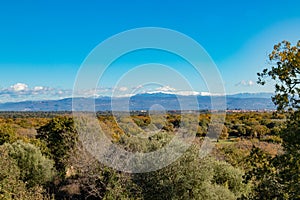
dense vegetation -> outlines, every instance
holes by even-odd
[[[276,94],[273,98],[274,103],[278,106],[278,112],[235,112],[227,113],[225,124],[215,128],[221,130],[218,140],[213,141],[215,148],[207,157],[199,157],[199,150],[210,127],[211,113],[196,113],[198,123],[195,132],[187,132],[196,136],[189,149],[173,163],[161,169],[145,173],[127,173],[118,171],[107,166],[95,159],[84,146],[79,138],[75,123],[71,113],[56,113],[10,112],[0,113],[0,199],[176,199],[300,199],[300,118],[299,103],[300,41],[295,47],[286,41],[275,46],[270,58],[274,64],[270,69],[266,69],[259,73],[259,83],[264,84],[266,76],[278,81],[275,87]],[[167,144],[182,125],[194,120],[195,114],[163,113],[157,113],[155,119],[146,113],[135,112],[128,116],[119,115],[118,124],[115,118],[110,112],[96,114],[99,124],[109,137],[113,143],[131,152],[149,152],[157,150]],[[140,134],[138,128],[145,129],[153,123],[161,130],[157,133],[138,140],[136,136]],[[125,126],[129,122],[134,122],[135,126]]]
[[[1,198],[8,199],[19,197],[23,199],[45,198],[66,199],[149,199],[232,199],[243,198],[250,195],[254,185],[252,182],[246,182],[245,173],[251,170],[251,165],[248,157],[252,148],[258,148],[263,153],[272,157],[282,152],[280,132],[285,126],[286,114],[281,114],[269,112],[239,112],[227,114],[225,126],[222,132],[221,139],[216,143],[216,147],[210,156],[203,159],[199,157],[198,152],[203,138],[207,132],[211,114],[207,113],[200,113],[198,130],[195,134],[196,138],[189,150],[175,162],[163,169],[143,174],[134,174],[122,173],[103,165],[85,150],[78,139],[72,116],[68,113],[60,113],[57,117],[49,118],[40,113],[36,114],[24,112],[6,115],[2,113],[0,124],[1,157],[3,161],[0,177],[0,192]],[[161,117],[167,121],[162,121],[161,132],[148,138],[142,142],[129,135],[117,125],[110,113],[97,115],[101,126],[110,130],[112,141],[121,145],[128,151],[135,151],[148,152],[160,148],[172,138],[173,132],[180,127],[181,119],[180,114],[165,114]],[[144,127],[152,121],[145,113],[141,114],[136,113],[130,118],[121,120],[132,120],[140,127]],[[126,130],[133,133],[137,132],[135,128]]]

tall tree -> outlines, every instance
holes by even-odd
[[[288,119],[286,123],[286,128],[282,130],[280,135],[283,140],[284,153],[273,158],[269,158],[268,163],[276,169],[272,170],[264,170],[261,166],[257,166],[252,171],[254,176],[259,179],[257,188],[261,187],[259,191],[266,199],[300,199],[300,193],[299,189],[300,185],[300,138],[300,39],[295,46],[292,46],[290,42],[284,41],[274,46],[274,51],[269,55],[269,59],[272,65],[271,68],[267,68],[262,71],[262,73],[258,73],[258,83],[264,85],[266,82],[266,78],[269,77],[276,81],[275,88],[275,96],[271,98],[280,112],[287,109],[290,111]],[[262,179],[261,173],[266,174],[273,179]],[[280,196],[270,196],[270,194],[274,194],[275,190],[280,192]],[[253,153],[252,155],[258,155]]]
[[[300,39],[295,46],[292,46],[290,42],[284,41],[274,46],[274,49],[270,55],[269,53],[269,60],[272,68],[265,68],[261,73],[257,73],[258,77],[258,83],[264,85],[266,82],[266,77],[270,77],[272,79],[276,81],[275,88],[275,96],[271,97],[276,106],[277,105],[278,111],[287,108],[294,108],[299,109],[300,97],[300,87],[299,89],[300,81]]]
[[[77,140],[78,136],[77,132],[74,125],[74,120],[69,117],[58,117],[52,119],[49,123],[41,127],[37,131],[37,138],[42,140],[46,142],[47,146],[49,149],[51,157],[55,162],[56,169],[63,174],[65,174],[65,169],[66,165],[65,161],[67,160],[69,155],[69,151],[72,150]]]

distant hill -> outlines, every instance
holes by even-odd
[[[227,95],[227,97],[240,98],[272,98],[270,97],[274,94],[271,93],[267,93],[263,92],[261,93],[240,93],[231,95]]]
[[[76,101],[81,111],[91,111],[88,106],[95,102],[95,111],[105,111],[112,110],[120,110],[118,111],[131,110],[149,110],[154,105],[160,105],[162,106],[157,106],[153,109],[180,110],[194,110],[198,109],[203,110],[211,109],[211,96],[183,96],[171,94],[160,93],[144,94],[140,94],[130,97],[123,97],[111,99],[110,97],[100,97],[95,99],[91,98],[76,98]],[[238,109],[245,110],[274,110],[275,108],[271,100],[271,93],[240,93],[242,94],[227,95],[226,97],[227,109],[234,110]],[[31,101],[2,103],[0,105],[0,111],[72,111],[72,98],[65,98],[67,99],[57,100]],[[223,97],[214,96],[215,102],[219,102]],[[195,104],[195,99],[197,100]]]

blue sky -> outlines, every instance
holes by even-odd
[[[76,76],[81,64],[89,53],[101,42],[115,34],[130,29],[144,27],[161,27],[176,30],[192,38],[202,45],[216,64],[221,74],[227,93],[273,91],[271,83],[267,87],[256,86],[256,73],[267,66],[267,54],[271,51],[274,44],[284,40],[295,42],[300,39],[300,1],[296,0],[278,1],[189,1],[160,0],[142,1],[138,0],[126,1],[102,0],[80,1],[60,1],[56,0],[42,1],[33,0],[23,1],[10,0],[0,2],[0,94],[0,101],[9,101],[45,98],[62,98],[70,95]],[[139,56],[132,56],[127,59],[121,59],[116,67],[127,66],[127,70],[136,63],[149,62],[149,59]],[[162,56],[156,61],[176,63],[176,59],[172,60],[172,56]],[[99,86],[106,91],[115,86],[109,82]],[[178,89],[175,85],[166,85],[164,89],[169,87],[171,92]],[[115,73],[106,73],[106,81],[114,77]],[[201,88],[203,84],[199,84],[198,92],[206,92],[207,88]],[[120,87],[122,91],[127,92],[124,88],[133,86],[124,85]],[[186,70],[177,65],[178,72]],[[191,82],[195,81],[191,72]]]

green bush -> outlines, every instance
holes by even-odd
[[[8,124],[0,124],[0,145],[4,144],[6,142],[12,143],[13,142],[16,140],[16,137],[14,129]]]
[[[28,187],[32,187],[45,184],[50,181],[51,181],[55,174],[54,167],[54,162],[42,155],[41,151],[38,148],[31,144],[22,142],[23,141],[18,141],[12,144],[5,143],[4,145],[6,149],[7,148],[9,152],[9,156],[15,160],[17,165],[20,170],[20,179],[25,182],[26,182]]]
[[[1,159],[0,172],[0,199],[10,200],[15,199],[30,200],[51,199],[45,194],[45,190],[40,186],[36,186],[29,188],[27,187],[27,183],[23,181],[21,177],[22,171],[19,167],[17,160],[16,160],[10,156],[11,146],[6,144],[0,146],[0,155]]]
[[[212,158],[201,159],[199,156],[199,150],[196,146],[192,146],[182,157],[170,165],[160,170],[142,174],[136,174],[133,179],[137,185],[141,187],[142,193],[144,199],[195,199],[199,200],[203,199],[207,200],[212,199],[236,199],[249,192],[249,185],[243,184],[243,172],[240,170],[224,162],[218,161]]]

